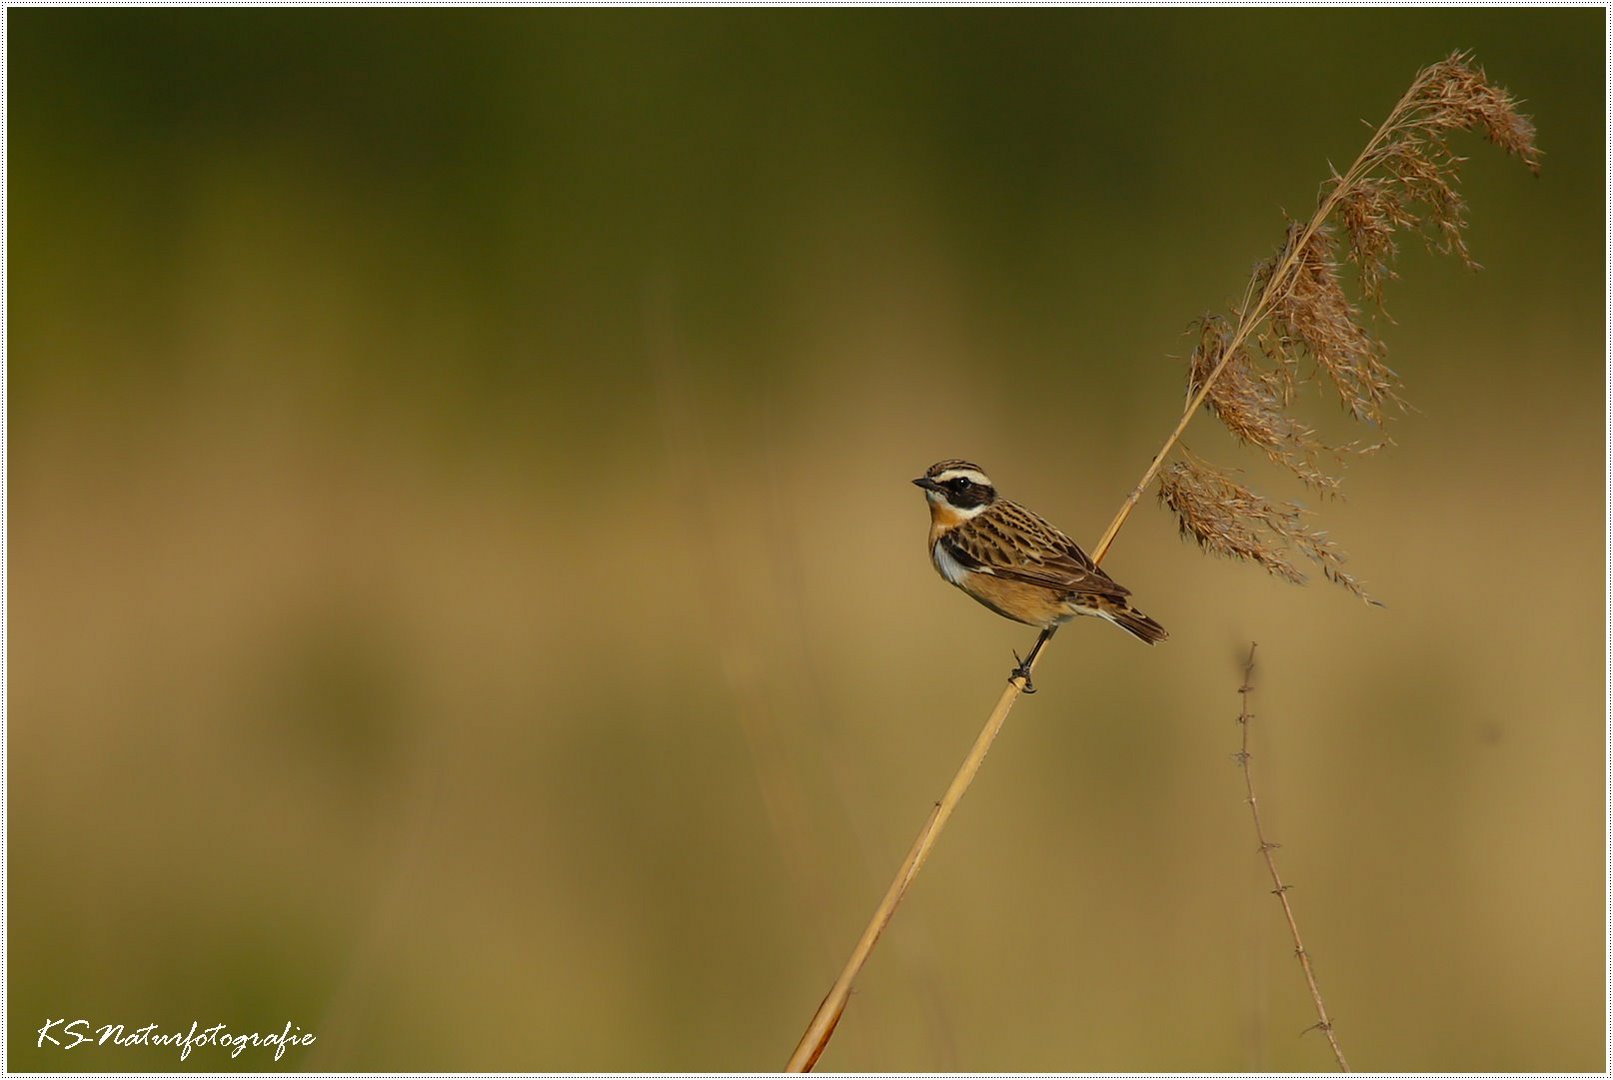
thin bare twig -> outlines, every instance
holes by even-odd
[[[1280,901],[1294,945],[1295,954],[1300,964],[1319,1019],[1315,1027],[1324,1033],[1341,1070],[1347,1072],[1351,1071],[1339,1043],[1315,976],[1309,953],[1304,946],[1288,894],[1289,887],[1280,876],[1273,853],[1280,845],[1270,841],[1264,831],[1250,766],[1249,731],[1254,714],[1249,711],[1249,694],[1255,689],[1252,682],[1256,644],[1252,643],[1244,666],[1242,683],[1239,688],[1240,713],[1237,719],[1241,729],[1241,747],[1235,756],[1241,767],[1260,852],[1273,882],[1272,892]]]

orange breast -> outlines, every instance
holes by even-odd
[[[932,546],[940,537],[959,525],[967,519],[950,506],[944,503],[930,503],[931,523],[929,534],[929,542]]]
[[[972,574],[960,587],[979,602],[1001,615],[1019,622],[1043,628],[1068,620],[1075,613],[1059,593],[1042,587],[1019,582],[1000,579],[988,574]]]

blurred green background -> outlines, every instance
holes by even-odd
[[[1351,1064],[1371,1070],[1601,1070],[1604,1066],[1603,11],[10,11],[10,387],[9,1062],[12,1069],[178,1069],[171,1050],[36,1050],[45,1018],[317,1033],[281,1064],[313,1070],[731,1070],[780,1068],[1031,635],[946,589],[926,563],[924,504],[906,481],[936,458],[964,455],[1079,538],[1095,540],[1181,408],[1187,321],[1232,299],[1334,163],[1347,164],[1420,67],[1464,46],[1539,120],[1543,176],[1464,138],[1476,275],[1407,243],[1383,331],[1415,405],[1393,450],[1358,463],[1324,520],[1383,609],[1199,555],[1148,498],[1106,565],[1173,634],[1157,651],[1095,623],[1062,635],[863,979],[823,1066],[867,1070],[1312,1070],[1331,1066],[1255,847],[1236,767],[1238,655],[1260,641],[1256,778],[1302,926]],[[1274,495],[1300,495],[1200,418],[1187,443]],[[183,1068],[265,1068],[270,1055],[198,1050]]]

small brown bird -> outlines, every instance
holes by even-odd
[[[912,482],[925,490],[931,514],[929,544],[932,563],[943,578],[998,614],[1043,630],[1031,652],[1010,677],[1024,677],[1026,693],[1034,693],[1029,676],[1031,661],[1060,625],[1081,614],[1106,618],[1149,645],[1167,639],[1165,628],[1131,605],[1128,590],[1112,580],[1068,536],[1034,513],[998,495],[991,480],[978,465],[959,459],[939,461]]]

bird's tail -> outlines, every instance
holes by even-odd
[[[1102,615],[1144,642],[1153,645],[1165,640],[1168,636],[1167,631],[1157,622],[1130,605],[1129,601],[1121,599],[1103,605],[1101,609]]]

